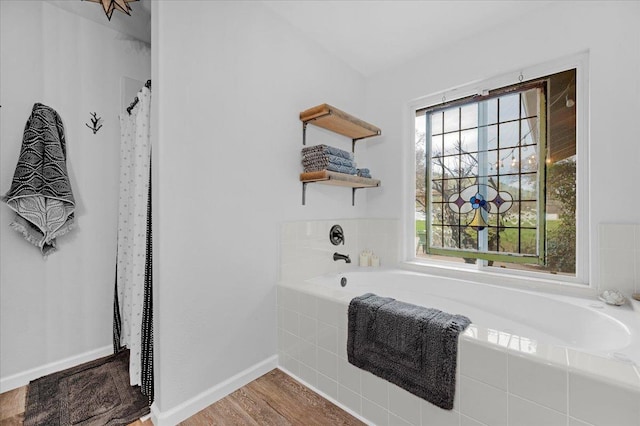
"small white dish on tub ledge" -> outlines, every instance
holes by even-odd
[[[601,293],[599,297],[600,300],[610,305],[620,306],[626,304],[626,298],[622,293],[614,289],[606,290]]]

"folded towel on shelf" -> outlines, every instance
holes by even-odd
[[[357,171],[357,175],[361,177],[370,178],[372,177],[368,168],[358,168]]]
[[[318,160],[303,162],[304,172],[310,172],[322,170],[328,170],[355,175],[356,173],[356,168],[353,166],[346,165],[330,161],[327,159],[318,159]]]
[[[302,149],[302,158],[301,162],[305,173],[323,170],[328,170],[353,175],[357,174],[356,165],[353,160],[353,156],[351,153],[344,151],[325,145],[318,145]]]
[[[326,156],[318,157],[313,159],[305,158],[302,159],[302,165],[306,171],[310,171],[323,170],[330,166],[335,167],[345,167],[349,169],[351,174],[356,174],[356,166],[354,162],[341,157],[337,157],[332,155],[324,155]]]
[[[343,166],[337,166],[330,162],[328,166],[327,164],[326,170],[329,170],[347,174],[351,175],[355,175],[357,170],[353,167]],[[315,170],[311,170],[309,171],[313,171]]]
[[[20,154],[10,189],[2,199],[17,214],[10,226],[22,234],[25,239],[38,247],[44,257],[56,249],[56,238],[70,231],[74,223],[75,203],[66,166],[66,151],[63,121],[55,110],[40,103],[35,103],[25,128]]]
[[[324,170],[328,170],[351,175],[356,175],[356,168],[352,167],[337,165],[333,163],[329,163],[325,165],[311,166],[304,168],[304,173],[319,171]]]
[[[341,165],[350,167],[354,167],[356,166],[354,161],[341,157],[329,154],[321,154],[317,153],[319,154],[305,155],[302,156],[302,162],[303,166],[311,164],[315,164],[321,162],[329,162],[333,163],[337,165]]]
[[[322,144],[318,145],[302,148],[302,154],[305,155],[309,154],[318,153],[328,154],[340,157],[351,160],[353,160],[353,153],[348,152],[337,148]]]
[[[471,322],[466,316],[449,314],[436,309],[421,307],[368,293],[351,300],[348,311],[348,331],[347,352],[350,363],[389,381],[418,396],[444,409],[452,409],[454,399],[458,336]]]

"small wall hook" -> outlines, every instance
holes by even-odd
[[[90,120],[92,124],[91,127],[89,124],[85,123],[85,124],[88,128],[92,130],[94,135],[98,132],[102,126],[101,122],[102,118],[103,117],[97,117],[97,113],[93,112],[95,113],[89,113],[94,117]]]

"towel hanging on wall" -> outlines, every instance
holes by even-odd
[[[26,123],[21,150],[10,190],[1,200],[17,213],[11,227],[22,234],[26,240],[39,247],[45,257],[56,249],[56,238],[69,232],[73,228],[75,204],[66,165],[66,149],[63,123],[57,112],[46,105],[35,103],[31,115]]]

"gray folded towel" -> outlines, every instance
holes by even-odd
[[[357,175],[361,177],[370,178],[371,178],[370,170],[367,168],[358,168],[357,171]]]
[[[324,170],[328,170],[346,174],[355,175],[357,170],[353,167],[338,165],[333,163],[329,163],[323,166],[304,167],[304,172],[310,172]]]
[[[318,154],[306,155],[302,155],[302,162],[303,166],[309,165],[321,162],[327,163],[329,162],[333,163],[337,165],[341,165],[351,167],[355,167],[354,161],[341,157],[329,154],[316,153]]]
[[[350,363],[389,381],[418,396],[444,409],[453,409],[458,336],[471,322],[467,317],[460,315],[453,315],[434,309],[421,307],[368,293],[352,299],[349,306],[347,354]]]
[[[355,163],[351,160],[346,158],[322,152],[317,152],[313,153],[302,154],[302,164],[305,172],[311,172],[323,170],[329,170],[346,174],[355,175],[356,173]]]
[[[353,161],[353,153],[348,152],[337,148],[322,144],[303,148],[302,153],[303,155],[315,153],[324,153],[333,155],[348,159]]]

